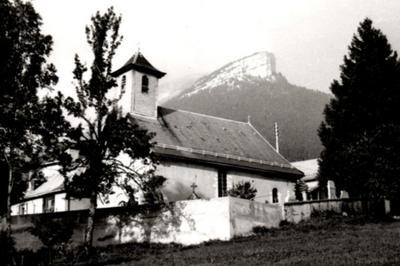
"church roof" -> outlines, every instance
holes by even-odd
[[[277,174],[284,174],[285,177],[299,178],[304,174],[295,168],[269,144],[267,140],[249,123],[237,121],[180,110],[158,107],[158,119],[151,119],[135,116],[135,120],[142,126],[146,128],[151,132],[156,132],[155,140],[156,142],[155,152],[162,156],[194,160],[207,163],[231,166],[265,172],[273,172]]]
[[[137,52],[119,69],[112,73],[112,75],[116,77],[132,69],[145,73],[147,73],[153,75],[158,78],[162,78],[166,73],[160,71],[150,64],[148,60],[144,57],[142,53],[138,52]]]

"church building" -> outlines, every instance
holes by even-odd
[[[294,197],[294,187],[296,180],[302,177],[303,173],[294,167],[281,155],[274,148],[257,130],[250,121],[246,122],[237,121],[181,110],[176,110],[164,107],[158,105],[158,87],[159,79],[166,75],[151,64],[141,53],[137,52],[120,68],[112,74],[117,80],[120,86],[114,90],[117,96],[122,87],[125,91],[118,105],[124,114],[129,114],[139,125],[156,134],[154,138],[155,144],[154,151],[161,162],[157,167],[157,174],[164,176],[166,181],[162,190],[166,200],[171,201],[187,200],[192,196],[194,188],[197,196],[204,199],[226,196],[229,189],[235,184],[242,181],[249,181],[257,190],[255,201],[281,204]],[[51,178],[35,190],[27,192],[25,201],[13,207],[13,215],[44,212],[46,206],[53,206],[49,211],[63,211],[85,208],[84,200],[79,204],[67,202],[62,184],[63,180],[53,170]],[[111,199],[109,204],[98,204],[104,207],[118,206],[119,201],[117,192]],[[34,201],[41,206],[36,208],[29,207]]]
[[[161,158],[161,163],[158,167],[158,173],[165,176],[167,180],[163,191],[168,200],[173,201],[186,199],[191,195],[191,184],[197,185],[196,192],[201,198],[209,198],[225,196],[228,190],[234,184],[241,181],[250,181],[258,192],[255,200],[270,203],[283,202],[289,198],[294,189],[294,182],[303,175],[277,152],[269,143],[253,126],[250,122],[242,122],[180,110],[169,109],[158,105],[158,82],[165,74],[152,66],[146,58],[138,51],[119,69],[112,73],[125,88],[125,93],[121,100],[121,108],[124,113],[129,113],[142,126],[150,131],[156,133],[155,140],[157,144],[154,151]]]

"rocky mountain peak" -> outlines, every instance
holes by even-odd
[[[201,91],[211,89],[226,84],[230,84],[233,82],[246,80],[254,78],[264,79],[268,81],[275,81],[276,77],[276,62],[275,57],[272,53],[265,51],[261,51],[234,61],[209,74],[195,82],[195,84],[189,89],[187,93],[185,93],[180,97],[183,98],[195,94]]]

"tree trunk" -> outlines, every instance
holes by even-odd
[[[90,199],[90,204],[89,209],[87,226],[86,228],[85,241],[84,246],[85,244],[85,250],[87,254],[89,254],[93,244],[93,238],[94,224],[94,220],[97,204],[97,194],[95,193],[93,193]]]
[[[13,175],[12,170],[10,166],[9,165],[8,172],[8,179],[7,190],[6,209],[3,217],[1,217],[1,231],[6,233],[6,235],[9,239],[11,236],[11,201],[12,181]]]
[[[6,236],[9,238],[11,238],[11,197],[13,181],[12,183],[13,174],[12,169],[9,165],[8,177],[8,181],[7,198],[6,220]]]
[[[13,183],[13,175],[12,168],[8,161],[8,159],[5,155],[5,157],[7,164],[8,171],[7,184],[3,184],[7,186],[7,191],[3,191],[6,193],[5,203],[5,207],[4,212],[1,217],[1,223],[0,230],[1,232],[6,234],[7,237],[11,237],[11,195]]]

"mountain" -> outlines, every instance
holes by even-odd
[[[303,160],[318,157],[322,149],[320,141],[317,134],[317,130],[323,118],[323,107],[328,103],[331,96],[327,94],[291,84],[281,73],[276,72],[276,59],[272,53],[264,52],[259,52],[230,63],[222,67],[214,72],[199,79],[190,87],[164,104],[165,106],[242,121],[250,121],[255,128],[273,144],[275,143],[274,130],[274,123],[277,122],[279,127],[279,144],[281,154],[291,161]]]
[[[171,99],[179,95],[190,86],[198,79],[205,74],[193,73],[192,74],[186,75],[183,77],[172,77],[168,76],[160,80],[158,95],[158,100],[161,105]]]

